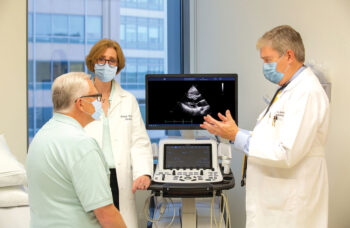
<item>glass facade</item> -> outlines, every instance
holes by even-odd
[[[149,18],[129,16],[121,16],[120,24],[120,35],[121,33],[120,40],[121,44],[124,48],[137,49],[164,50],[164,19],[159,19]]]
[[[156,10],[163,11],[164,9],[164,0],[121,0],[120,3],[121,7],[132,8],[141,9],[152,10]]]
[[[156,73],[160,73],[164,72],[164,59],[158,58],[128,58],[127,61],[128,63],[124,70],[121,73],[121,84],[123,88],[128,90],[131,89],[144,89],[145,87],[145,75],[147,74]]]
[[[85,41],[85,26],[86,28],[86,39],[88,43],[93,44],[102,38],[102,16],[94,16],[74,15],[51,14],[45,13],[28,13],[28,41],[33,43],[33,38],[35,38],[35,42],[42,42],[65,43],[79,43],[83,44]],[[33,24],[34,16],[36,21],[35,25]],[[32,31],[35,26],[35,33]]]
[[[89,73],[85,65],[85,58],[94,43],[103,38],[113,39],[120,43],[126,58],[126,66],[117,77],[122,87],[134,94],[138,100],[143,117],[145,120],[145,75],[149,73],[167,73],[169,64],[168,59],[174,59],[168,57],[168,46],[180,46],[180,35],[168,43],[168,33],[167,24],[169,20],[167,10],[167,4],[177,2],[180,6],[180,0],[122,0],[118,1],[110,0],[53,0],[49,1],[37,0],[28,0],[28,133],[30,141],[38,130],[52,117],[51,85],[54,79],[60,75],[69,72],[76,72],[83,71]],[[165,131],[149,132],[151,140],[156,141],[167,134]],[[170,20],[180,24],[180,12],[174,16]],[[175,58],[181,58],[177,53]]]

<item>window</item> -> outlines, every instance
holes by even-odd
[[[152,10],[163,11],[164,9],[164,0],[120,0],[120,3],[121,7],[132,8],[143,9],[148,10]]]
[[[169,48],[180,51],[181,32],[172,30],[180,27],[180,7],[182,0],[119,0],[120,4],[111,4],[115,9],[107,9],[101,6],[104,0],[82,1],[78,4],[83,7],[71,7],[62,4],[66,1],[56,0],[51,0],[44,4],[39,0],[28,0],[28,46],[28,134],[30,142],[36,133],[52,116],[51,86],[56,77],[68,72],[89,72],[85,64],[85,59],[93,44],[103,38],[114,38],[120,43],[126,58],[126,65],[117,78],[123,88],[134,94],[138,101],[143,118],[145,118],[145,96],[144,92],[145,82],[145,75],[149,73],[167,73],[169,69],[177,69],[168,73],[181,73],[180,56],[178,52],[168,51]],[[154,142],[169,133],[163,131],[149,131],[150,138]],[[109,12],[114,12],[121,17],[117,20],[107,21]],[[164,23],[172,21],[172,26],[168,26]]]
[[[137,64],[138,67],[137,72],[137,84],[143,87],[145,86],[145,75],[147,74],[148,70],[148,66],[147,59],[140,59]]]
[[[82,72],[86,71],[84,69],[84,62],[71,62],[70,65],[70,72]]]
[[[102,38],[102,20],[101,16],[88,16],[87,19],[86,23],[87,33],[87,39],[88,43],[92,44],[96,42]]]
[[[28,41],[33,43],[33,28],[34,22],[33,15],[35,15],[35,22],[36,35],[35,33],[36,42],[42,42],[65,43],[84,43],[85,29],[85,21],[83,15],[76,15],[48,14],[40,13],[36,14],[28,13]],[[86,18],[87,36],[88,42],[93,44],[97,41],[102,38],[102,16],[89,16]]]
[[[125,24],[121,24],[120,27],[120,41],[121,43],[125,43]]]
[[[147,48],[148,40],[148,33],[147,20],[143,18],[142,18],[140,19],[139,19],[137,23],[138,23],[137,32],[138,37],[137,38],[138,47],[142,49],[146,49]]]
[[[164,60],[159,58],[127,58],[126,60],[127,64],[126,65],[125,70],[122,71],[121,80],[122,87],[125,89],[144,89],[145,83],[145,75],[151,73],[164,73]]]
[[[164,33],[163,29],[164,25],[164,19],[159,19],[139,17],[129,16],[121,16],[121,22],[120,30],[121,28],[120,34],[124,34],[121,38],[121,43],[123,47],[128,48],[144,49],[157,50],[164,50],[164,43],[163,39]]]
[[[123,45],[127,48],[136,48],[137,46],[137,27],[135,18],[131,17],[127,18],[126,19],[126,24],[125,26],[126,30],[125,35],[126,33],[125,45]]]
[[[68,16],[66,15],[53,15],[52,18],[52,26],[53,40],[51,41],[58,43],[67,43],[68,41]]]
[[[84,41],[84,18],[83,16],[71,15],[69,18],[69,31],[70,43],[83,43]]]
[[[35,29],[36,27],[36,32],[35,37],[37,42],[49,42],[51,41],[50,36],[51,38],[51,15],[45,14],[37,14],[36,17],[36,24]]]
[[[36,64],[36,70],[37,68],[36,75],[36,82],[51,82],[51,62],[47,61],[37,61]]]
[[[128,63],[125,69],[126,73],[126,77],[125,84],[130,86],[127,88],[132,88],[136,85],[137,79],[137,63],[136,59],[130,58],[129,60],[128,58]]]
[[[53,61],[53,80],[59,76],[68,72],[68,62],[66,61]]]

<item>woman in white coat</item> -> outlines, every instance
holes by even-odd
[[[136,98],[130,93],[124,90],[114,78],[125,66],[125,57],[118,43],[112,40],[104,39],[95,44],[86,58],[86,63],[89,70],[96,74],[93,79],[95,87],[102,96],[102,105],[103,113],[100,118],[86,126],[85,128],[89,135],[95,138],[101,147],[110,170],[110,182],[114,203],[119,210],[128,228],[138,228],[135,198],[134,194],[136,190],[144,190],[149,187],[153,173],[153,158],[150,141],[145,128]]]
[[[225,116],[219,114],[219,118],[223,121],[218,121],[209,116],[205,117],[205,121],[202,127],[214,134],[230,139],[237,148],[241,149],[249,156],[247,171],[246,200],[246,212],[247,216],[246,227],[253,228],[263,228],[267,227],[274,228],[286,227],[295,228],[326,228],[328,221],[328,184],[327,167],[325,157],[325,145],[328,131],[329,115],[329,102],[326,94],[317,78],[310,69],[303,65],[305,56],[303,43],[299,33],[289,26],[279,26],[266,33],[259,40],[256,47],[260,49],[260,55],[264,62],[263,71],[265,76],[268,80],[281,86],[276,93],[270,104],[261,114],[253,131],[248,134],[239,129],[228,111]]]

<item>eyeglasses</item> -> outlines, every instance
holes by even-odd
[[[101,101],[102,99],[102,94],[100,93],[97,94],[85,95],[78,98],[94,97],[96,97],[97,101]],[[75,103],[77,100],[76,98]]]
[[[116,66],[117,64],[117,60],[113,59],[114,58],[107,60],[109,59],[106,59],[102,57],[100,57],[99,59],[98,57],[97,64],[101,65],[105,65],[107,61],[108,63],[108,64],[112,66]]]

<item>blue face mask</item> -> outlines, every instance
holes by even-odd
[[[263,71],[265,78],[274,83],[278,84],[284,76],[284,73],[278,72],[277,71],[277,62],[273,62],[269,63],[264,63],[263,66]]]
[[[108,82],[113,80],[116,75],[116,74],[118,67],[116,66],[111,66],[107,63],[103,65],[95,64],[94,69],[95,73],[95,77],[96,75],[100,81],[104,82]]]
[[[95,111],[92,115],[91,113],[91,117],[95,120],[98,120],[100,117],[103,111],[101,102],[96,99],[96,100],[92,102],[84,101],[90,103],[93,105],[93,106],[95,110]]]
[[[284,76],[284,73],[280,72],[277,72],[277,65],[280,60],[280,59],[285,55],[281,56],[277,62],[265,63],[263,65],[263,71],[265,78],[274,83],[278,84]],[[288,65],[284,72],[288,69],[289,65]]]
[[[98,120],[100,117],[103,111],[102,108],[102,106],[101,102],[96,99],[96,100],[92,102],[92,104],[94,107],[95,111],[91,116],[94,120]]]

